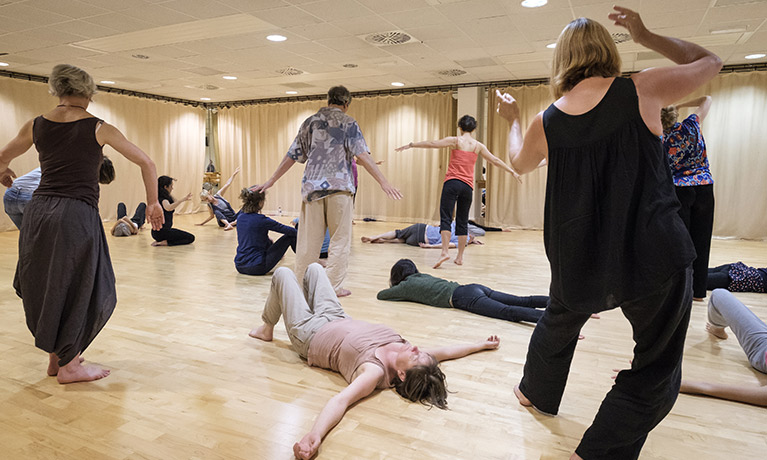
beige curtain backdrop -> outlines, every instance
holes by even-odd
[[[488,168],[486,195],[486,221],[489,226],[531,229],[541,229],[543,225],[543,209],[545,196],[546,168],[544,167],[522,177],[522,184],[510,175],[496,168]],[[550,105],[553,100],[548,85],[497,88],[502,92],[507,92],[518,101],[521,111],[521,125],[524,133],[536,114]],[[495,88],[490,88],[488,92],[488,114],[487,145],[490,150],[508,163],[508,143],[509,123],[496,113]]]
[[[732,237],[752,239],[767,239],[767,182],[764,178],[767,173],[767,156],[764,152],[767,141],[767,72],[720,74],[708,84],[680,102],[707,94],[713,97],[713,105],[702,127],[715,184],[714,188],[716,201],[714,231],[714,237]],[[507,175],[490,168],[488,177],[487,216],[489,225],[523,228],[542,228],[545,193],[546,167],[523,177],[523,184],[519,184]],[[518,99],[522,113],[522,125],[524,131],[535,115],[553,102],[547,85],[532,87],[500,88]],[[493,152],[507,152],[508,123],[495,113],[494,88],[489,91],[488,146]],[[689,110],[681,109],[680,118],[689,114]]]
[[[438,203],[448,152],[435,150],[413,150],[397,153],[394,148],[412,141],[434,139],[456,134],[452,95],[448,93],[383,96],[354,99],[347,114],[357,119],[375,161],[384,161],[379,167],[387,178],[402,191],[405,198],[398,202],[388,199],[373,178],[360,165],[359,170],[359,190],[356,198],[355,217],[370,217],[395,221],[414,222],[435,221],[438,217]],[[290,146],[302,122],[327,103],[320,101],[308,101],[257,105],[221,110],[218,117],[219,151],[223,181],[239,164],[244,172],[233,182],[232,187],[237,190],[245,186],[263,182],[271,176]],[[270,189],[264,209],[265,213],[275,213],[279,207],[287,215],[298,215],[301,203],[300,184],[304,165],[297,164]],[[228,195],[236,208],[238,201],[236,191]]]
[[[157,165],[158,175],[165,174],[178,178],[173,196],[178,198],[189,192],[198,193],[201,188],[204,156],[205,111],[198,108],[108,93],[95,94],[89,110],[92,114],[117,127],[126,137],[149,155]],[[46,84],[6,78],[0,78],[0,109],[5,116],[0,129],[0,144],[5,144],[15,136],[23,123],[54,108],[59,101],[48,94]],[[99,207],[102,220],[115,220],[117,203],[121,201],[125,202],[130,215],[139,202],[146,200],[140,169],[110,147],[105,145],[104,154],[113,161],[117,177],[112,184],[101,186]],[[33,146],[28,152],[12,162],[11,167],[19,176],[39,166],[36,150]],[[0,231],[16,229],[6,214],[0,215]],[[190,212],[199,208],[199,198],[181,206],[176,212]]]

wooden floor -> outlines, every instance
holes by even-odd
[[[112,370],[111,376],[97,382],[62,386],[45,374],[47,355],[36,348],[25,324],[21,303],[11,288],[16,261],[18,232],[0,233],[0,277],[3,285],[0,298],[0,459],[290,459],[292,444],[306,434],[322,405],[345,385],[340,375],[307,366],[292,352],[281,324],[271,344],[249,338],[247,333],[258,321],[271,278],[238,275],[233,266],[237,235],[214,226],[194,227],[200,216],[176,216],[177,225],[198,235],[193,246],[153,249],[148,230],[133,238],[108,238],[116,276],[119,301],[113,317],[83,356]],[[588,321],[574,360],[559,417],[549,419],[519,407],[511,389],[520,379],[532,325],[503,322],[458,311],[412,304],[376,301],[375,292],[386,287],[390,265],[402,256],[413,259],[422,271],[463,283],[478,282],[513,294],[546,294],[549,277],[540,231],[521,231],[487,234],[486,245],[470,247],[463,267],[449,263],[439,271],[428,268],[438,252],[401,245],[362,245],[358,237],[382,232],[403,225],[359,222],[355,227],[347,286],[354,294],[341,302],[348,313],[357,318],[390,325],[416,345],[429,346],[482,339],[493,333],[501,336],[501,349],[442,364],[451,390],[449,412],[405,402],[394,391],[384,391],[356,405],[327,437],[318,457],[328,459],[564,459],[573,451],[611,385],[612,369],[628,366],[632,347],[630,327],[619,311],[605,312],[601,319]],[[649,435],[641,459],[767,459],[767,409],[682,394],[670,415]],[[767,377],[751,369],[734,336],[725,341],[713,339],[704,330],[706,303],[695,302],[687,341],[684,368],[685,378],[767,385]],[[712,249],[712,265],[742,260],[750,265],[767,266],[767,243],[715,239]],[[767,319],[767,294],[737,294],[762,318]],[[292,268],[295,256],[289,252],[283,263]]]

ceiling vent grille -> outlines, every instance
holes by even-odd
[[[465,70],[459,69],[446,69],[448,70],[444,70],[437,72],[439,75],[444,76],[453,77],[463,75],[467,73]]]
[[[281,69],[278,69],[276,72],[284,76],[291,76],[300,75],[304,73],[302,70],[289,66]]]
[[[410,35],[403,31],[390,31],[386,32],[374,33],[361,37],[368,43],[378,46],[387,46],[400,45],[417,41]]]
[[[210,84],[204,84],[199,86],[195,87],[206,91],[212,91],[220,89],[220,87]]]
[[[630,34],[626,33],[612,33],[611,36],[614,42],[614,43],[618,44],[630,41],[632,39],[631,38]]]

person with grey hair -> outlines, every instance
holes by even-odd
[[[299,217],[301,224],[298,232],[297,243],[295,273],[301,281],[309,264],[317,260],[327,226],[330,233],[330,243],[327,262],[328,276],[338,297],[352,294],[342,286],[346,277],[351,242],[353,207],[353,197],[356,191],[353,178],[352,163],[356,158],[380,185],[383,191],[392,199],[402,199],[401,192],[391,185],[373,161],[364,138],[356,121],[346,113],[351,102],[351,94],[344,86],[334,86],[328,92],[328,105],[304,121],[292,145],[273,175],[255,190],[266,191],[297,162],[306,163],[302,184],[302,205]]]
[[[101,379],[109,375],[110,371],[94,365],[83,365],[81,356],[109,319],[116,305],[115,277],[98,208],[99,192],[99,171],[103,156],[102,145],[107,144],[141,168],[147,199],[147,214],[153,228],[160,228],[163,222],[162,210],[157,198],[156,172],[154,163],[143,151],[126,139],[118,129],[90,114],[87,110],[96,89],[92,78],[84,71],[74,66],[62,64],[55,66],[49,80],[51,94],[59,99],[59,104],[52,110],[25,123],[16,137],[0,150],[0,182],[6,184],[15,174],[9,167],[11,161],[34,145],[38,151],[42,175],[39,186],[25,209],[19,240],[19,257],[14,284],[15,291],[22,299],[28,328],[35,338],[35,346],[49,353],[47,375],[56,376],[60,384]]]
[[[127,218],[127,209],[125,203],[119,202],[117,209],[117,217],[118,219],[111,230],[111,234],[116,237],[129,236],[137,234],[142,227],[145,221],[146,209],[146,204],[142,202],[137,207],[132,218]]]

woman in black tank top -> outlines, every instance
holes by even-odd
[[[695,255],[689,236],[677,212],[678,204],[660,140],[660,109],[714,77],[722,65],[718,57],[697,45],[656,35],[645,28],[637,13],[619,6],[609,18],[629,30],[634,41],[660,53],[680,65],[675,68],[651,69],[628,78],[620,78],[620,57],[611,36],[601,24],[583,17],[570,23],[558,38],[553,61],[551,83],[556,102],[535,117],[523,141],[517,103],[510,95],[497,93],[499,113],[510,122],[510,159],[520,175],[533,170],[543,159],[548,161],[544,227],[544,241],[551,268],[551,302],[532,334],[522,380],[514,390],[521,404],[554,416],[558,411],[580,329],[591,313],[620,307],[633,328],[636,345],[631,369],[621,371],[572,457],[576,459],[637,459],[648,432],[666,416],[677,398],[681,374],[681,361],[692,298],[690,265]]]
[[[115,280],[102,223],[98,211],[99,189],[99,168],[102,163],[102,145],[107,144],[141,167],[147,195],[147,216],[153,228],[161,228],[163,217],[157,198],[155,165],[146,154],[127,140],[117,129],[88,113],[87,109],[96,88],[91,76],[79,68],[63,64],[55,67],[49,79],[50,92],[59,98],[59,105],[53,110],[26,123],[14,140],[0,150],[0,182],[8,186],[16,174],[8,167],[12,159],[24,153],[34,144],[39,153],[42,175],[39,186],[25,209],[19,239],[19,258],[14,284],[15,292],[22,298],[27,325],[34,337],[36,346],[49,353],[48,375],[57,377],[59,383],[90,381],[106,377],[110,371],[93,365],[83,365],[81,355],[104,326],[116,306]]]

